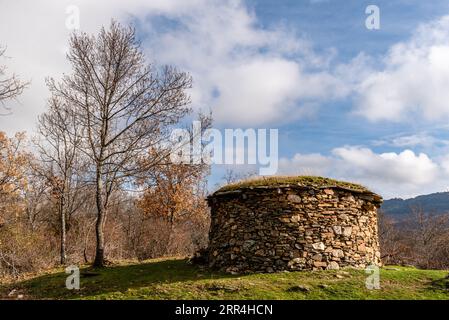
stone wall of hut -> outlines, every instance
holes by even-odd
[[[377,209],[382,201],[381,197],[371,192],[362,192],[336,187],[319,188],[286,186],[247,188],[225,192],[218,192],[207,198],[211,211],[211,227],[209,235],[209,247],[207,251],[207,259],[210,267],[228,272],[273,272],[285,270],[307,270],[338,269],[344,267],[364,268],[371,264],[380,265],[380,257],[378,237]]]

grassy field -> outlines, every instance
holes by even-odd
[[[381,290],[368,290],[365,286],[366,275],[364,271],[349,269],[334,271],[318,271],[286,272],[270,274],[230,275],[204,271],[182,259],[159,259],[137,264],[123,264],[101,269],[94,269],[86,267],[81,269],[81,287],[79,291],[71,291],[65,288],[65,280],[67,276],[62,269],[17,282],[0,285],[0,297],[4,299],[13,299],[20,295],[25,299],[449,299],[449,288],[448,271],[432,270],[420,270],[408,267],[384,267],[381,271]]]

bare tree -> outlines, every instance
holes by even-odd
[[[410,207],[411,213],[407,216],[394,221],[391,216],[387,216],[382,213],[379,216],[379,235],[381,247],[382,259],[386,264],[406,264],[428,269],[443,269],[448,267],[449,263],[449,244],[448,246],[449,233],[448,229],[449,223],[449,214],[440,214],[434,215],[427,213],[419,206]]]
[[[40,175],[34,174],[34,170],[31,168],[30,172],[27,176],[27,187],[23,190],[24,208],[29,228],[33,231],[35,230],[40,220],[47,208],[48,202],[48,191],[49,187],[46,179]],[[31,162],[35,159],[33,159],[29,162]],[[34,165],[30,166],[33,167]]]
[[[5,100],[9,99],[14,98],[21,94],[26,87],[28,86],[29,82],[23,82],[14,74],[8,75],[6,71],[6,66],[0,64],[0,104],[3,104]],[[0,58],[5,57],[6,48],[0,47]]]
[[[56,84],[54,80],[50,80],[50,90],[74,110],[77,125],[82,129],[82,145],[81,149],[90,160],[92,176],[95,188],[97,218],[96,225],[96,253],[94,266],[105,266],[105,247],[104,230],[111,194],[134,177],[147,170],[163,159],[167,158],[167,151],[160,150],[161,143],[168,137],[170,126],[175,124],[189,112],[188,104],[190,100],[185,90],[191,87],[191,77],[173,67],[167,66],[160,69],[148,64],[136,40],[134,28],[125,27],[113,21],[108,29],[103,28],[97,36],[91,36],[85,33],[74,33],[71,38],[68,59],[72,66],[73,74],[64,76],[60,83]],[[159,150],[157,157],[143,166],[141,161],[150,149]]]
[[[36,142],[40,157],[40,163],[34,166],[35,170],[40,176],[44,177],[51,191],[52,197],[56,200],[58,216],[60,220],[60,264],[66,264],[66,241],[67,219],[72,216],[81,205],[80,198],[80,190],[83,186],[82,173],[84,169],[83,160],[79,150],[81,143],[81,134],[80,129],[77,125],[74,110],[70,106],[65,104],[63,100],[56,96],[52,96],[49,100],[49,107],[48,111],[39,117],[39,123],[38,130],[40,135]]]
[[[441,215],[434,215],[425,212],[422,208],[417,206],[411,208],[412,210],[411,216],[406,226],[409,242],[413,244],[413,252],[414,264],[427,269],[434,267],[440,268],[447,264],[447,243],[448,235],[449,215],[445,214]],[[443,250],[446,251],[443,255],[446,259],[442,259],[439,257]]]
[[[385,264],[397,263],[401,263],[401,257],[408,251],[408,247],[401,240],[402,235],[401,230],[397,228],[396,222],[392,218],[388,216],[381,210],[378,213],[378,221],[379,237],[381,252],[381,258]]]

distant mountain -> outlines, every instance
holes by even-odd
[[[426,213],[434,214],[438,214],[449,213],[449,192],[441,192],[427,195],[422,195],[414,198],[408,199],[404,199],[396,198],[384,201],[381,207],[381,209],[385,214],[398,217],[411,213],[412,208],[420,208]]]

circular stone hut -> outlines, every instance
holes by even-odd
[[[377,209],[382,202],[382,197],[359,185],[318,177],[272,177],[246,181],[225,186],[207,198],[211,211],[211,226],[209,234],[209,246],[207,252],[209,267],[229,272],[273,272],[285,270],[304,270],[337,269],[348,266],[359,268],[363,268],[371,264],[380,265],[380,256],[378,238]]]

